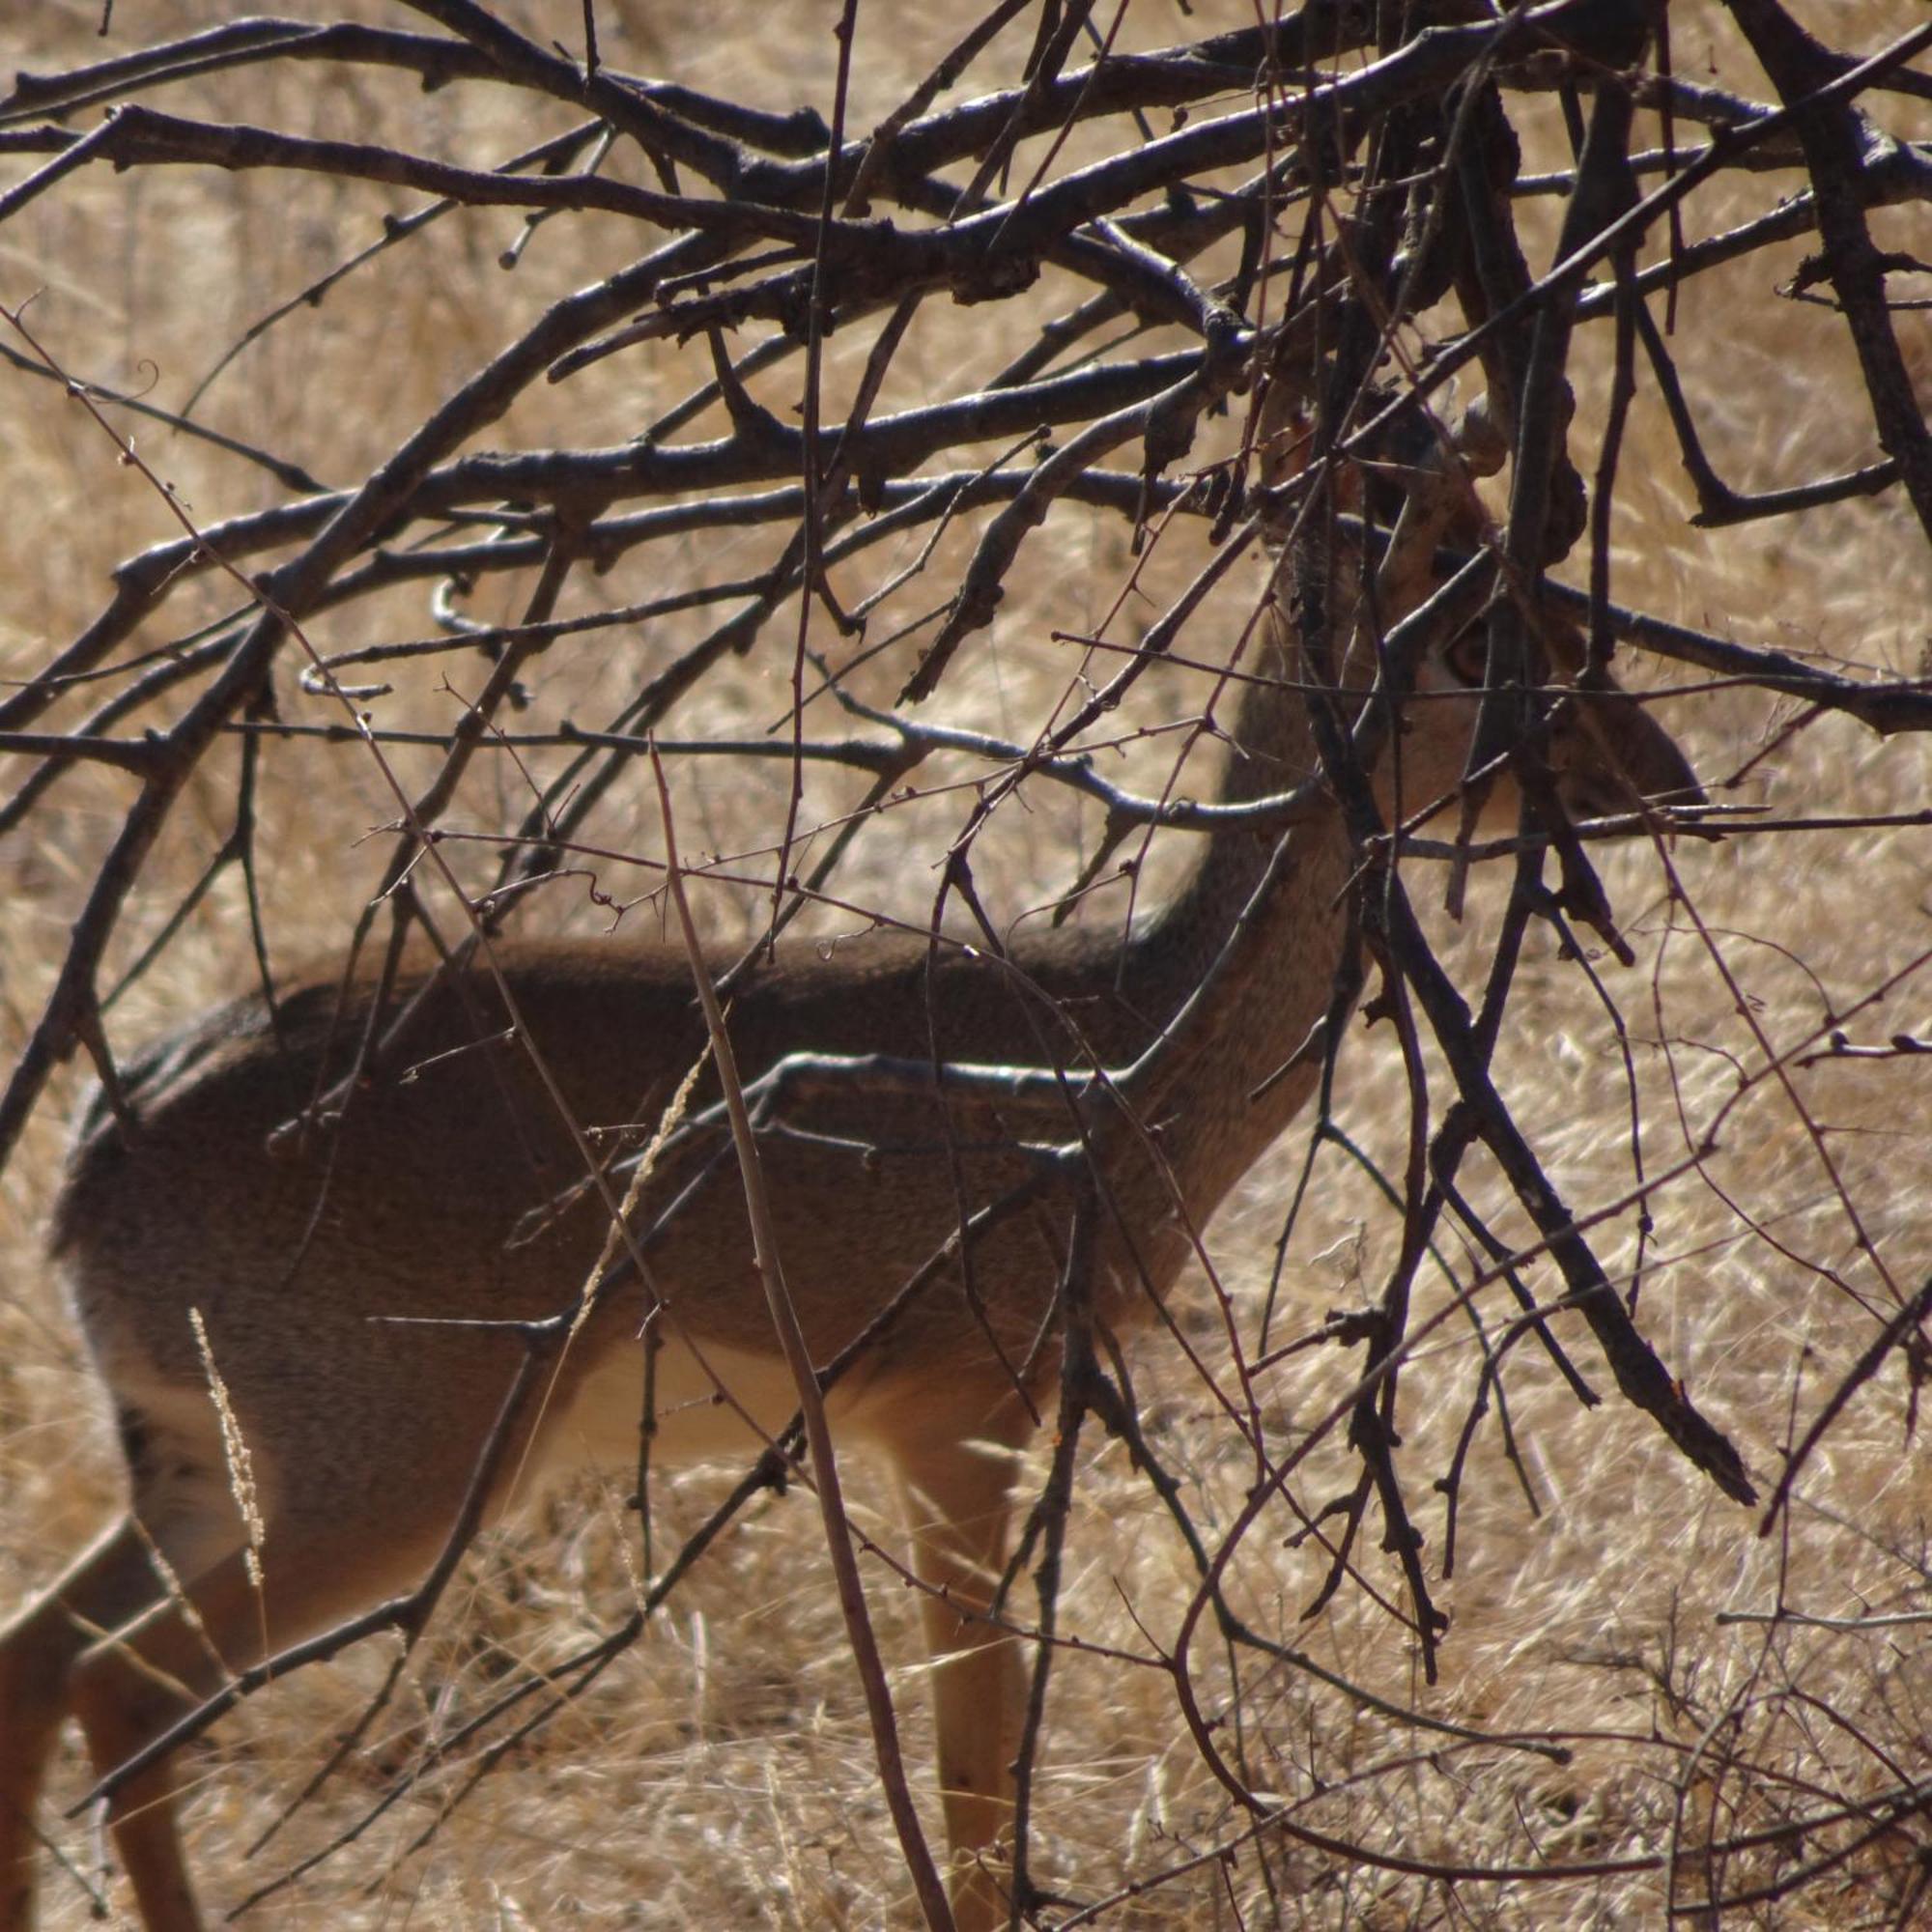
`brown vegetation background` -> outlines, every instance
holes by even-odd
[[[1526,1349],[1509,1381],[1534,1510],[1486,1428],[1464,1487],[1454,1577],[1442,1580],[1440,1516],[1421,1519],[1450,1630],[1439,1685],[1426,1690],[1397,1625],[1352,1589],[1304,1627],[1321,1555],[1281,1543],[1244,1561],[1233,1591],[1256,1621],[1378,1693],[1498,1732],[1563,1732],[1574,1761],[1436,1747],[1291,1670],[1244,1675],[1239,1719],[1254,1783],[1298,1798],[1301,1823],[1399,1855],[1472,1867],[1641,1862],[1924,1777],[1932,1721],[1925,1627],[1858,1620],[1932,1612],[1932,1481],[1899,1358],[1851,1404],[1770,1539],[1617,1402],[1586,1414]],[[1668,856],[1708,943],[1666,891],[1655,851],[1598,848],[1638,965],[1598,959],[1630,1029],[1646,1157],[1657,1167],[1748,1076],[1709,1160],[1657,1199],[1643,1324],[1699,1402],[1766,1475],[1877,1331],[1846,1291],[1877,1281],[1843,1208],[1849,1196],[1885,1269],[1912,1289],[1932,1269],[1932,1058],[1829,1060],[1764,1081],[1764,1042],[1788,1055],[1843,1022],[1859,1043],[1925,1031],[1932,1005],[1932,833],[1858,827],[1680,843]],[[269,1910],[315,1927],[868,1926],[908,1910],[813,1513],[797,1495],[759,1504],[604,1681],[483,1780],[426,1783]],[[1088,1901],[1187,1866],[1104,1917],[1119,1926],[1662,1926],[1674,1892],[1666,1868],[1440,1887],[1285,1844],[1202,1861],[1244,1829],[1189,1747],[1162,1675],[1073,1650],[1060,1663],[1040,1777],[1037,1870]],[[455,1728],[507,1676],[618,1622],[636,1597],[636,1538],[618,1488],[587,1488],[488,1538],[466,1567],[384,1737],[343,1768],[249,1867],[242,1853],[301,1790],[384,1662],[359,1653],[253,1699],[191,1757],[190,1850],[213,1900],[233,1899],[356,1818],[422,1742]],[[0,290],[74,373],[175,406],[242,330],[412,203],[399,191],[182,169],[75,180],[0,232]],[[638,252],[614,216],[540,229],[512,273],[497,267],[519,218],[465,212],[244,351],[208,395],[203,419],[350,482],[545,302]],[[1898,492],[1741,529],[1699,532],[1668,427],[1646,384],[1634,412],[1614,522],[1616,595],[1660,615],[1866,675],[1921,676],[1932,644],[1927,550]],[[0,1603],[36,1587],[113,1506],[114,1461],[84,1357],[38,1248],[81,1073],[72,1067],[0,1185]],[[1800,241],[1687,286],[1673,341],[1717,468],[1741,488],[1797,481],[1873,461],[1872,430],[1840,318],[1774,293],[1812,244]],[[57,386],[0,368],[0,677],[21,679],[99,609],[113,562],[172,531],[165,506]],[[1811,817],[1915,811],[1928,797],[1928,748],[1628,657],[1633,682],[1687,684],[1662,710],[1719,802]],[[1516,1109],[1569,1200],[1613,1201],[1631,1185],[1631,1095],[1613,1025],[1579,975],[1535,931],[1497,1064]],[[356,746],[296,745],[267,765],[258,828],[267,931],[281,966],[338,945],[378,880],[394,809]],[[948,690],[949,718],[1026,738],[1073,668],[1051,632],[1094,630],[1131,568],[1120,521],[1063,506]],[[608,61],[781,109],[831,100],[833,8],[600,0]],[[127,781],[96,770],[71,775],[0,848],[0,1057],[13,1058],[41,1007]],[[1061,1627],[1102,1650],[1158,1640],[1194,1586],[1184,1555],[1118,1446],[1089,1447],[1072,1529]],[[497,154],[534,139],[497,95],[270,67],[208,82],[197,106],[309,131]],[[1866,1836],[1842,1864],[1722,1922],[1799,1927],[1899,1923],[1932,1840],[1921,1817],[1876,1833],[1802,1834],[1738,1861],[1745,1890]],[[1371,1293],[1400,1225],[1355,1168],[1330,1149],[1286,1264],[1285,1334]],[[659,346],[533,396],[491,434],[493,447],[617,440],[709,373],[701,350]],[[239,882],[230,874],[109,1021],[127,1046],[253,980]],[[1146,1424],[1204,1525],[1237,1508],[1248,1470],[1173,1352],[1151,1338],[1134,1358]],[[1065,891],[1095,828],[1072,801],[1007,813],[974,871],[995,919],[1009,923]],[[923,921],[961,800],[945,795],[861,840],[843,881],[852,897]],[[784,768],[678,769],[686,842],[722,855],[764,852],[783,818]],[[892,106],[958,29],[939,9],[860,9],[855,128]],[[227,832],[232,796],[211,774],[173,819],[117,947],[131,961]],[[1302,1146],[1292,1134],[1214,1225],[1211,1252],[1237,1296],[1259,1298]],[[680,735],[753,735],[786,708],[786,618],[677,717]],[[1356,1022],[1341,1060],[1338,1124],[1398,1172],[1405,1093],[1385,1034]],[[1406,1465],[1445,1467],[1467,1403],[1466,1330],[1443,1324],[1406,1382]],[[697,633],[676,621],[569,658],[538,693],[541,716],[593,719],[635,678],[637,651],[671,656]],[[1026,311],[928,303],[895,393],[1025,341]],[[204,523],[270,500],[270,484],[221,454],[135,423],[139,448]],[[47,70],[99,56],[95,1],[40,0],[0,25],[0,67]],[[440,658],[384,671],[383,724],[446,730],[479,671]],[[1272,1369],[1262,1392],[1291,1438],[1348,1394],[1350,1357],[1318,1350]],[[1676,71],[1769,94],[1719,9],[1673,9]],[[651,884],[623,856],[658,848],[642,778],[597,820],[598,887],[622,902]],[[748,568],[728,539],[652,551],[606,597]],[[1839,47],[1869,52],[1918,16],[1913,0],[1798,9]],[[70,1822],[43,1909],[50,1927],[87,1923],[98,1848]],[[1155,46],[1253,17],[1211,0],[1130,9],[1125,41]],[[497,757],[465,790],[460,824],[487,838],[521,815],[528,781]],[[122,0],[116,36],[148,40],[244,11],[214,0]],[[328,646],[430,628],[413,592],[316,627]],[[1776,176],[1693,197],[1691,240],[1769,202]],[[868,1571],[889,1660],[920,1654],[909,1593]],[[544,894],[531,921],[601,931],[613,917],[579,885]],[[699,904],[718,936],[750,937],[766,904],[711,885]],[[667,1545],[724,1487],[702,1470],[666,1485]],[[1199,709],[1203,692],[1177,670],[1146,690],[1141,722]],[[1494,902],[1479,888],[1444,956],[1481,962]],[[579,33],[577,0],[504,7],[540,38]],[[1580,439],[1601,420],[1604,358],[1579,351]],[[1151,562],[1147,611],[1196,565],[1179,539]],[[894,1685],[920,1766],[923,1687],[905,1664]],[[1904,319],[1921,394],[1932,391],[1932,329]],[[1150,891],[1187,862],[1183,837],[1158,839]],[[1890,100],[1885,124],[1924,137],[1926,102]],[[849,1491],[861,1522],[890,1540],[861,1469]],[[796,400],[791,368],[758,392],[779,412]],[[325,718],[287,673],[284,717]],[[1600,1252],[1628,1266],[1634,1229],[1617,1223]],[[57,1804],[86,1787],[77,1751],[60,1769]],[[1779,1605],[1855,1628],[1757,1622]],[[1370,1580],[1399,1589],[1390,1559],[1363,1550]],[[1157,746],[1121,767],[1158,783]],[[1700,1864],[1686,1895],[1727,1881]]]

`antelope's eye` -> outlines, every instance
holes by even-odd
[[[1461,683],[1479,689],[1484,683],[1487,660],[1488,641],[1486,628],[1477,623],[1463,630],[1444,648],[1443,659],[1450,671]]]

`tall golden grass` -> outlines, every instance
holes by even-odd
[[[1163,1671],[1119,1661],[1163,1649],[1194,1588],[1186,1554],[1119,1445],[1091,1446],[1081,1473],[1060,1624],[1084,1641],[1058,1663],[1038,1805],[1039,1873],[1117,1926],[1662,1926],[1674,1900],[1766,1886],[1861,1836],[1858,1825],[1719,1860],[1697,1851],[1923,1777],[1932,1750],[1932,1682],[1921,1627],[1868,1620],[1932,1610],[1932,1487],[1901,1359],[1850,1405],[1769,1539],[1616,1401],[1586,1414],[1526,1349],[1507,1382],[1522,1480],[1484,1428],[1463,1486],[1454,1577],[1441,1579],[1442,1517],[1421,1521],[1452,1629],[1432,1689],[1396,1624],[1352,1587],[1304,1625],[1324,1564],[1313,1543],[1251,1547],[1230,1582],[1242,1612],[1358,1685],[1492,1733],[1561,1733],[1569,1764],[1410,1733],[1295,1670],[1196,1662],[1205,1692],[1229,1698],[1250,1786],[1296,1800],[1295,1822],[1393,1855],[1461,1867],[1605,1866],[1576,1878],[1429,1884],[1271,1835],[1256,1841],[1187,1739]],[[1594,958],[1629,1033],[1632,1083],[1610,1013],[1541,932],[1520,975],[1497,1072],[1566,1199],[1603,1204],[1631,1190],[1633,1093],[1650,1169],[1667,1168],[1743,1084],[1706,1158],[1650,1201],[1641,1318],[1673,1368],[1766,1474],[1873,1337],[1882,1271],[1911,1289],[1932,1268],[1932,1071],[1909,1056],[1762,1068],[1843,1022],[1864,1043],[1924,1029],[1932,942],[1927,833],[1856,827],[1618,850],[1604,861],[1638,966]],[[462,1773],[423,1784],[261,1913],[314,1926],[876,1925],[909,1913],[813,1517],[794,1499],[767,1499],[704,1562],[637,1649],[471,1789]],[[213,1900],[232,1902],[340,1833],[500,1685],[621,1619],[639,1586],[621,1479],[554,1501],[475,1551],[387,1722],[252,1861],[243,1854],[302,1790],[385,1661],[358,1653],[251,1700],[190,1757],[189,1850]],[[75,178],[0,232],[0,291],[74,374],[176,404],[244,327],[411,205],[400,192],[181,170]],[[247,348],[211,391],[203,419],[339,482],[355,478],[545,301],[638,252],[614,219],[553,224],[503,272],[514,216],[458,215]],[[1615,523],[1615,594],[1657,614],[1875,675],[1926,668],[1927,548],[1897,492],[1741,530],[1700,531],[1662,412],[1646,387],[1634,414]],[[115,1503],[114,1461],[82,1351],[38,1247],[80,1076],[71,1070],[0,1183],[0,1603],[40,1583]],[[1673,341],[1716,465],[1733,482],[1768,488],[1872,460],[1872,430],[1841,320],[1773,293],[1810,245],[1800,241],[1688,286]],[[173,529],[167,508],[58,387],[2,369],[0,677],[23,677],[98,610],[114,561]],[[1685,689],[1664,710],[1718,799],[1791,816],[1910,812],[1927,797],[1927,750],[1735,690]],[[259,836],[267,928],[279,965],[337,945],[380,875],[395,810],[358,748],[300,744],[266,763]],[[955,716],[1025,738],[1075,668],[1052,632],[1095,630],[1134,567],[1117,524],[1069,510],[1043,530],[998,625],[947,688]],[[602,5],[607,59],[779,108],[831,102],[834,8]],[[127,781],[78,772],[0,845],[0,1054],[11,1061],[43,1001]],[[270,66],[198,83],[195,111],[481,156],[526,143],[520,109],[488,93]],[[1357,1167],[1327,1150],[1285,1265],[1284,1335],[1374,1293],[1398,1227]],[[624,356],[519,404],[492,443],[614,442],[709,373],[701,347]],[[1228,1520],[1253,1471],[1174,1352],[1151,1342],[1133,1362],[1144,1424],[1204,1527]],[[109,1021],[128,1044],[252,980],[240,885],[228,876]],[[1932,1841],[1907,1819],[1780,1898],[1739,1905],[1722,1922],[1798,1927],[1896,1923]],[[1064,893],[1094,830],[1074,806],[1006,815],[975,876],[1002,922]],[[859,841],[844,895],[922,920],[962,804],[943,795]],[[232,766],[200,778],[143,877],[114,958],[133,959],[227,832]],[[1441,1325],[1407,1376],[1404,1459],[1419,1493],[1450,1459],[1473,1384],[1466,1327]],[[687,841],[723,855],[767,851],[785,809],[781,771],[680,772]],[[1291,1135],[1214,1226],[1212,1259],[1245,1308],[1259,1305],[1302,1144]],[[957,29],[935,10],[861,10],[855,127],[890,108]],[[677,621],[544,668],[532,716],[597,719],[639,671],[697,635]],[[1354,1029],[1342,1057],[1337,1123],[1399,1172],[1406,1093],[1385,1031]],[[762,731],[787,703],[787,621],[677,716],[680,736]],[[900,403],[961,362],[995,368],[1029,313],[929,307],[899,364]],[[75,1749],[48,1805],[47,1924],[77,1927],[115,1885],[85,1824],[60,1818],[88,1783]],[[134,423],[138,447],[202,522],[272,500],[272,485],[208,448]],[[0,67],[47,70],[99,56],[94,0],[0,21]],[[1327,1350],[1292,1356],[1259,1389],[1285,1444],[1348,1394],[1352,1357]],[[747,568],[766,554],[754,535],[658,547],[598,589],[611,599]],[[621,900],[645,891],[655,814],[640,786],[600,815],[598,885]],[[1717,8],[1673,10],[1677,71],[1767,92]],[[385,670],[381,723],[447,729],[474,666]],[[113,46],[240,14],[229,0],[120,1]],[[498,757],[466,787],[457,822],[494,836],[525,809],[526,774]],[[1809,9],[1836,45],[1867,52],[1918,14],[1911,0]],[[322,648],[429,629],[419,599],[400,596],[316,624]],[[1188,14],[1136,9],[1127,35],[1148,46],[1249,17],[1207,0]],[[724,1481],[700,1470],[663,1486],[660,1548],[702,1518]],[[918,1656],[910,1593],[880,1565],[868,1573],[891,1659]],[[1480,973],[1499,899],[1479,890],[1459,931],[1436,920],[1451,967]],[[611,919],[576,882],[542,895],[524,917],[595,930]],[[1769,198],[1762,180],[1691,200],[1693,238]],[[1174,671],[1147,695],[1143,722],[1200,708],[1205,686]],[[754,932],[764,905],[713,888],[701,903],[721,934]],[[1316,1453],[1300,1492],[1316,1508],[1352,1479],[1340,1447]],[[1188,574],[1185,532],[1156,548],[1141,610]],[[1603,422],[1605,369],[1580,353],[1579,451]],[[578,6],[534,0],[504,10],[545,35],[577,33]],[[1628,1212],[1599,1232],[1606,1261],[1628,1269],[1638,1236]],[[917,1740],[923,1688],[908,1666],[894,1687]],[[1890,99],[1886,125],[1925,134],[1925,102]],[[861,1479],[852,1490],[862,1527],[895,1534]],[[775,412],[796,401],[790,368],[758,390]],[[1910,337],[1922,391],[1932,383],[1932,330]],[[1362,1549],[1369,1581],[1399,1594],[1393,1562]],[[1879,218],[1882,240],[1909,247],[1910,210]],[[864,351],[834,342],[835,395]],[[430,751],[396,754],[406,782],[435,769]],[[327,715],[288,681],[284,717]],[[1187,859],[1164,838],[1150,891]],[[1780,1605],[1840,1626],[1762,1621]]]

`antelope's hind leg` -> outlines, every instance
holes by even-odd
[[[32,1922],[33,1872],[40,1842],[34,1816],[47,1757],[65,1715],[78,1718],[97,1776],[125,1764],[239,1672],[272,1654],[421,1580],[453,1521],[466,1472],[458,1461],[438,1467],[409,1440],[391,1446],[419,1480],[395,1479],[347,1508],[339,1472],[319,1462],[258,1453],[255,1464],[272,1503],[262,1537],[260,1584],[252,1575],[211,1411],[208,1426],[148,1432],[129,1441],[136,1502],[129,1514],[0,1634],[0,1932],[25,1932]],[[165,1759],[115,1792],[107,1810],[115,1845],[148,1932],[197,1932],[202,1924],[179,1837],[173,1775]]]
[[[134,1668],[117,1647],[123,1637],[167,1622],[172,1595],[242,1544],[243,1532],[228,1487],[217,1423],[204,1393],[197,1404],[174,1400],[156,1383],[138,1401],[124,1393],[117,1401],[120,1440],[132,1498],[128,1512],[0,1631],[0,1932],[25,1932],[34,1919],[35,1872],[43,1840],[37,1815],[49,1758],[66,1717],[80,1718],[97,1774],[112,1770],[220,1681],[204,1646],[176,1658],[156,1656],[158,1677]],[[175,1828],[171,1782],[161,1765],[119,1794],[108,1809],[151,1932],[199,1925]]]
[[[242,1521],[230,1490],[218,1424],[205,1394],[186,1402],[151,1389],[144,1404],[122,1400],[119,1420],[133,1498],[129,1511],[0,1633],[0,1932],[22,1932],[33,1923],[34,1869],[43,1837],[35,1819],[48,1760],[66,1716],[79,1719],[95,1774],[103,1776],[128,1761],[225,1683],[231,1667],[261,1653],[262,1601],[244,1562]],[[164,1759],[114,1792],[106,1816],[147,1932],[194,1932],[202,1925],[179,1837],[172,1772]]]
[[[98,1539],[61,1577],[0,1630],[0,1932],[26,1932],[33,1922],[34,1882],[42,1842],[36,1815],[47,1761],[64,1719],[75,1705],[76,1666],[105,1631],[118,1630],[163,1599],[148,1541],[130,1514]],[[194,1925],[191,1903],[188,1918],[174,1922]],[[178,1847],[173,1865],[181,1871]]]
[[[96,1775],[112,1773],[225,1683],[230,1663],[258,1652],[264,1617],[243,1559],[244,1527],[231,1488],[218,1418],[205,1389],[176,1391],[144,1365],[117,1390],[119,1431],[132,1496],[128,1513],[0,1633],[0,1932],[22,1932],[33,1923],[34,1869],[43,1837],[35,1820],[47,1762],[66,1716],[79,1719]],[[194,1932],[201,1924],[178,1834],[172,1774],[164,1760],[116,1791],[106,1815],[148,1932]]]

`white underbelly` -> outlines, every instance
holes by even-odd
[[[652,1463],[663,1467],[716,1461],[747,1463],[787,1425],[799,1406],[791,1375],[781,1357],[736,1350],[707,1342],[700,1348],[668,1339],[657,1352],[652,1378]],[[546,1419],[538,1443],[535,1474],[553,1481],[585,1465],[635,1471],[639,1461],[640,1426],[644,1413],[644,1345],[640,1342],[611,1350],[587,1373],[556,1412]]]

